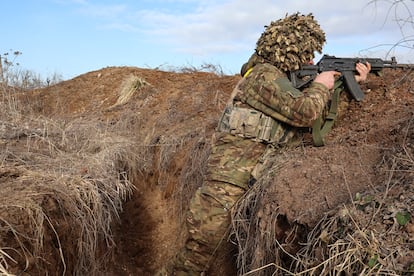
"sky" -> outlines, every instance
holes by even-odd
[[[130,66],[153,69],[170,70],[182,68],[199,68],[203,65],[214,65],[224,73],[230,75],[236,74],[254,51],[258,38],[268,24],[288,14],[299,12],[303,14],[312,13],[326,33],[327,41],[323,53],[340,57],[377,57],[385,59],[395,56],[400,63],[414,63],[414,26],[410,12],[414,12],[414,0],[219,0],[33,0],[2,0],[0,22],[0,55],[16,51],[22,52],[15,61],[21,68],[35,72],[44,78],[58,74],[64,79],[70,79],[82,74],[111,66]],[[316,55],[315,62],[321,57]]]

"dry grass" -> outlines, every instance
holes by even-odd
[[[21,169],[16,173],[16,166],[9,168],[3,165],[2,170],[3,175],[12,175],[2,187],[0,194],[1,198],[7,198],[0,206],[2,210],[2,231],[5,237],[11,231],[18,246],[13,250],[21,251],[26,260],[38,259],[44,247],[45,231],[50,230],[47,234],[55,237],[56,247],[56,254],[60,255],[62,275],[66,269],[65,258],[74,252],[77,256],[73,273],[77,274],[83,271],[94,271],[99,269],[99,263],[96,263],[99,243],[103,240],[110,248],[113,244],[111,230],[111,225],[118,218],[118,214],[122,209],[122,202],[127,199],[133,188],[127,177],[125,164],[129,164],[125,157],[129,154],[127,148],[132,145],[121,140],[116,141],[95,140],[100,142],[94,146],[95,153],[89,151],[90,155],[83,151],[76,153],[67,154],[57,145],[47,139],[33,140],[48,147],[50,153],[34,152],[33,148],[39,145],[32,145],[31,151],[19,153],[11,152],[4,158],[7,163],[17,164]],[[60,235],[68,235],[65,231],[72,231],[70,239],[74,239],[73,248],[63,248]],[[21,216],[20,220],[13,220],[17,216]],[[20,224],[30,222],[22,228]],[[8,217],[9,213],[14,218]]]
[[[412,249],[414,226],[412,219],[414,212],[414,192],[412,186],[414,182],[414,128],[411,121],[414,118],[408,118],[402,135],[400,144],[384,152],[382,170],[387,172],[386,182],[361,194],[357,194],[349,203],[330,210],[313,229],[309,229],[295,222],[289,222],[278,211],[277,203],[264,197],[273,177],[268,175],[256,183],[237,207],[232,215],[233,221],[233,237],[239,246],[238,264],[240,275],[411,275],[414,271],[414,255]],[[279,229],[283,229],[288,233],[281,236]]]
[[[0,223],[0,270],[2,274],[12,273],[17,274],[23,271],[32,271],[62,274],[93,274],[100,270],[99,248],[111,248],[114,244],[112,238],[111,227],[118,218],[124,201],[128,198],[134,188],[131,181],[139,171],[138,167],[141,162],[139,153],[131,150],[136,142],[124,137],[98,120],[58,120],[32,115],[23,115],[18,111],[25,106],[20,106],[11,93],[2,92],[3,99],[1,103],[0,144],[3,150],[0,155],[0,197],[2,197]]]
[[[133,112],[122,113],[119,121],[108,123],[94,118],[76,119],[46,118],[37,114],[21,111],[34,109],[23,105],[3,89],[0,100],[0,165],[0,197],[6,199],[0,205],[0,274],[17,274],[24,271],[42,274],[67,275],[100,274],[104,262],[101,258],[114,246],[111,227],[116,222],[124,202],[133,191],[133,183],[144,174],[158,179],[158,186],[175,196],[183,209],[196,188],[202,181],[210,144],[197,128],[178,131],[172,127],[169,132],[161,133],[165,128],[153,125],[153,132],[139,133],[140,118]],[[400,200],[405,205],[394,205],[395,200],[389,192],[397,186],[409,191],[413,182],[408,176],[412,171],[412,137],[410,128],[404,144],[386,157],[390,177],[385,189],[362,195],[352,203],[332,211],[313,229],[288,221],[284,215],[278,212],[277,202],[262,201],[273,177],[272,173],[260,180],[246,196],[243,205],[233,213],[234,232],[232,236],[239,245],[239,267],[244,275],[335,275],[339,273],[362,274],[390,274],[404,272],[409,268],[411,259],[400,259],[403,254],[410,251],[410,232],[394,221],[398,211],[405,210],[411,212],[412,202]],[[117,105],[126,109],[141,87],[148,88],[146,83],[131,77],[131,82],[121,89]],[[154,124],[171,125],[179,114],[170,112]],[[178,110],[176,103],[172,101],[171,110]],[[414,198],[411,193],[404,192],[406,198]],[[179,186],[170,187],[178,180]]]
[[[191,198],[197,188],[202,185],[204,176],[207,166],[207,160],[210,153],[211,147],[210,141],[205,139],[206,138],[202,136],[199,140],[192,141],[191,144],[189,143],[190,150],[188,152],[189,156],[186,158],[187,162],[183,166],[179,181],[180,184],[175,189],[174,194],[176,201],[180,204],[179,208],[180,212],[179,220],[182,221],[186,218],[182,211],[187,210]]]
[[[111,108],[115,107],[128,103],[132,97],[142,89],[150,84],[143,79],[137,76],[131,75],[124,80],[121,85],[119,93],[119,96],[116,102]]]
[[[348,275],[399,275],[410,274],[414,272],[414,257],[411,246],[413,232],[411,228],[413,224],[409,214],[413,214],[414,193],[412,187],[414,176],[414,166],[413,151],[414,129],[411,122],[412,118],[409,118],[402,136],[402,144],[397,146],[390,152],[384,152],[384,170],[388,171],[387,181],[376,191],[368,191],[363,194],[357,194],[355,199],[348,205],[339,207],[328,215],[310,232],[306,244],[298,253],[298,260],[294,271],[309,275],[337,275],[342,272]]]
[[[0,197],[6,199],[0,205],[0,274],[18,274],[24,271],[29,273],[63,275],[99,275],[107,261],[103,259],[115,245],[111,229],[118,219],[124,203],[136,187],[132,184],[144,174],[157,175],[159,187],[175,196],[178,202],[188,202],[190,195],[201,182],[210,143],[195,129],[172,134],[155,132],[142,134],[134,131],[140,128],[140,120],[136,112],[123,112],[119,120],[108,123],[96,118],[91,117],[86,120],[82,118],[62,119],[57,116],[50,118],[26,110],[35,110],[17,100],[12,92],[3,90],[0,105],[0,145],[2,149],[0,156]],[[118,101],[113,107],[122,105],[126,109],[132,107],[131,98],[144,87],[149,87],[148,83],[139,78],[131,76],[121,86]],[[175,181],[170,181],[167,177],[175,174],[173,170],[182,170]],[[180,187],[168,187],[169,183],[176,183],[179,177],[181,181]],[[183,157],[184,163],[176,164],[177,156]],[[192,148],[191,152],[183,151],[184,146]],[[179,209],[186,208],[184,203]]]
[[[297,233],[299,225],[294,226],[289,223],[284,215],[278,212],[278,202],[265,200],[270,185],[272,185],[272,181],[275,173],[282,168],[280,165],[270,170],[266,170],[268,173],[263,176],[245,195],[234,210],[232,214],[233,232],[230,237],[234,239],[239,249],[237,260],[237,266],[241,275],[268,275],[277,269],[281,273],[287,272],[285,260],[287,256],[291,256],[292,245],[297,243]],[[287,235],[280,233],[289,228],[291,229]],[[273,161],[267,165],[274,166]],[[283,246],[278,242],[283,240]]]
[[[9,276],[13,275],[8,272],[8,267],[9,267],[8,263],[11,262],[15,263],[15,260],[8,254],[4,251],[0,249],[0,274],[5,276]]]

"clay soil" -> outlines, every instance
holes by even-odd
[[[45,120],[60,126],[59,140],[75,144],[82,138],[76,135],[76,129],[86,135],[85,129],[106,129],[108,137],[117,136],[132,142],[125,147],[125,154],[135,152],[134,158],[121,161],[125,179],[129,179],[133,187],[122,200],[119,216],[110,221],[110,241],[97,239],[96,257],[99,264],[93,273],[100,275],[151,275],[171,258],[182,245],[185,238],[185,212],[192,194],[201,183],[205,161],[208,155],[211,136],[228,97],[240,77],[193,70],[181,72],[169,72],[131,67],[108,67],[79,76],[52,86],[31,91],[15,91],[20,117],[18,127],[31,130],[30,134],[11,135],[7,127],[12,127],[2,120],[3,132],[0,146],[8,157],[2,156],[0,179],[0,188],[14,193],[10,186],[25,173],[19,170],[27,170],[32,157],[27,154],[18,162],[10,156],[29,151],[29,140],[33,141],[36,127],[32,125],[33,118]],[[367,95],[362,102],[351,101],[342,107],[342,115],[326,139],[326,147],[313,147],[307,135],[299,147],[278,160],[279,175],[271,179],[268,197],[263,196],[264,207],[269,217],[276,211],[288,221],[297,223],[311,230],[328,212],[353,201],[356,194],[381,190],[387,179],[389,167],[384,166],[385,156],[404,143],[413,114],[414,91],[413,72],[406,70],[385,70],[381,76],[371,75],[362,87]],[[28,264],[9,261],[8,270],[17,274],[24,272],[30,275],[44,275],[46,270],[51,276],[75,271],[77,251],[76,239],[80,238],[79,229],[63,222],[68,220],[62,204],[53,201],[53,195],[46,199],[36,194],[25,194],[26,198],[32,196],[42,201],[39,205],[44,209],[57,233],[49,230],[44,231],[41,261],[29,260]],[[236,249],[217,256],[211,275],[236,275]],[[94,169],[93,165],[75,163],[69,175],[84,179],[88,171]],[[122,89],[131,77],[135,77],[135,89],[131,97],[121,102]],[[11,233],[1,238],[0,249],[19,247]],[[14,208],[2,208],[0,227],[4,227],[8,217],[13,217]],[[50,146],[38,140],[35,144],[39,147],[32,152],[46,156]],[[37,171],[57,170],[52,162],[38,163]],[[54,235],[61,236],[60,244],[55,243]],[[62,262],[57,252],[63,252],[65,267]],[[17,225],[30,225],[22,221],[12,221]],[[76,153],[82,156],[82,148]],[[17,193],[14,202],[20,200]],[[10,196],[2,192],[1,197]],[[3,102],[9,99],[3,95]]]

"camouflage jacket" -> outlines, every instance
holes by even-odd
[[[228,120],[222,118],[218,129],[222,131],[227,131],[236,135],[254,139],[260,142],[264,142],[277,144],[289,142],[299,128],[307,127],[311,127],[314,121],[321,115],[325,108],[330,97],[330,93],[327,87],[318,83],[313,83],[308,87],[301,91],[293,87],[286,74],[270,64],[266,63],[259,63],[252,68],[237,85],[232,95],[231,104],[231,110],[226,110],[230,114]],[[250,110],[247,112],[241,112],[239,110]],[[259,119],[250,119],[255,116]],[[271,122],[265,117],[270,117]],[[233,115],[238,112],[240,115]],[[262,114],[257,116],[256,113]]]
[[[272,117],[277,120],[296,127],[311,127],[313,123],[322,113],[330,97],[330,93],[327,87],[318,83],[313,83],[308,87],[301,91],[293,87],[286,74],[269,64],[265,63],[256,65],[243,81],[239,84],[238,91],[233,100],[242,102]]]

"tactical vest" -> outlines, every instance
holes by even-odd
[[[283,116],[273,110],[272,117],[267,115],[262,112],[252,108],[246,104],[236,100],[236,95],[240,93],[240,86],[251,71],[251,69],[245,71],[244,77],[239,82],[236,86],[231,95],[230,100],[223,112],[216,129],[217,131],[226,132],[253,140],[259,142],[276,145],[286,144],[293,138],[299,129],[293,127],[288,124],[283,122]],[[326,115],[321,114],[312,127],[312,132],[313,142],[315,146],[322,146],[325,144],[324,137],[331,129],[336,119],[340,93],[344,90],[342,81],[336,81],[335,84],[331,102]],[[280,116],[281,120],[274,120]]]
[[[217,126],[216,130],[222,132],[226,132],[267,144],[280,145],[289,142],[295,134],[294,128],[282,122],[276,120],[271,117],[236,100],[235,97],[240,91],[239,86],[244,81],[244,77],[236,86],[232,93],[230,100],[224,110]]]

